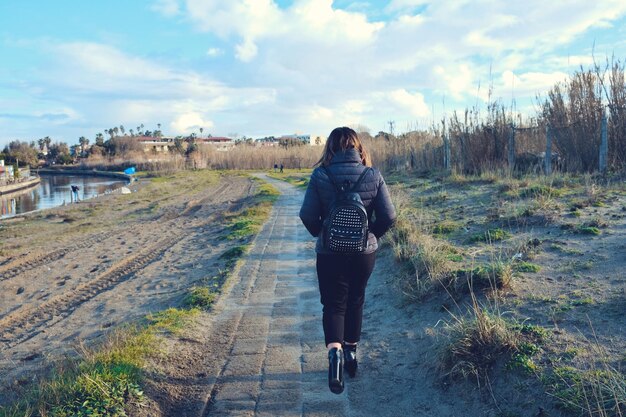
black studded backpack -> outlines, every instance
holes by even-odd
[[[361,253],[367,248],[368,234],[368,215],[358,192],[356,192],[366,175],[372,168],[367,168],[362,172],[356,183],[352,187],[350,181],[346,180],[343,184],[338,184],[331,171],[323,167],[335,189],[335,196],[330,206],[329,215],[325,220],[323,226],[323,231],[324,235],[323,242],[325,248],[333,252],[344,253]]]

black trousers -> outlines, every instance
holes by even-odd
[[[323,307],[323,326],[326,345],[333,342],[345,342],[355,343],[360,340],[363,308],[367,283],[375,265],[375,253],[367,254],[348,255],[338,254],[318,254],[316,264],[321,300]]]

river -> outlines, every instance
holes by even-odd
[[[78,197],[79,201],[88,199],[128,184],[126,181],[113,178],[90,176],[56,175],[41,175],[41,183],[36,187],[10,194],[0,195],[0,218],[5,218],[32,211],[50,208],[72,203],[71,185],[79,186]]]

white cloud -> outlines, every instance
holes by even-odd
[[[400,112],[404,114],[408,113],[415,118],[422,118],[430,115],[430,111],[425,102],[423,94],[417,93],[410,93],[404,89],[397,89],[389,93],[390,100],[405,111]]]
[[[549,73],[531,72],[527,72],[516,74],[510,70],[502,72],[501,81],[501,89],[510,92],[515,95],[520,95],[524,96],[533,95],[539,92],[546,92],[557,83],[567,80],[569,74],[558,71]]]
[[[179,4],[178,0],[158,0],[152,4],[151,9],[156,12],[161,14],[167,17],[172,17],[180,14]]]
[[[184,113],[177,116],[170,124],[171,129],[178,134],[188,134],[196,132],[201,128],[206,129],[210,129],[214,126],[213,122],[209,120],[205,120],[201,114],[194,112]]]
[[[207,50],[207,56],[213,57],[217,57],[223,54],[224,51],[222,49],[214,47],[212,47]]]
[[[236,46],[236,57],[240,60],[244,62],[249,62],[257,55],[258,49],[254,42],[249,38],[244,40],[244,42]]]

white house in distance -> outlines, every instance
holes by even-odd
[[[166,152],[173,149],[175,146],[174,138],[170,137],[158,137],[160,138],[145,136],[139,136],[135,139],[142,144],[145,152]],[[213,145],[220,149],[229,147],[235,144],[231,138],[223,137],[204,137],[200,138],[196,137],[194,142],[199,145]]]

